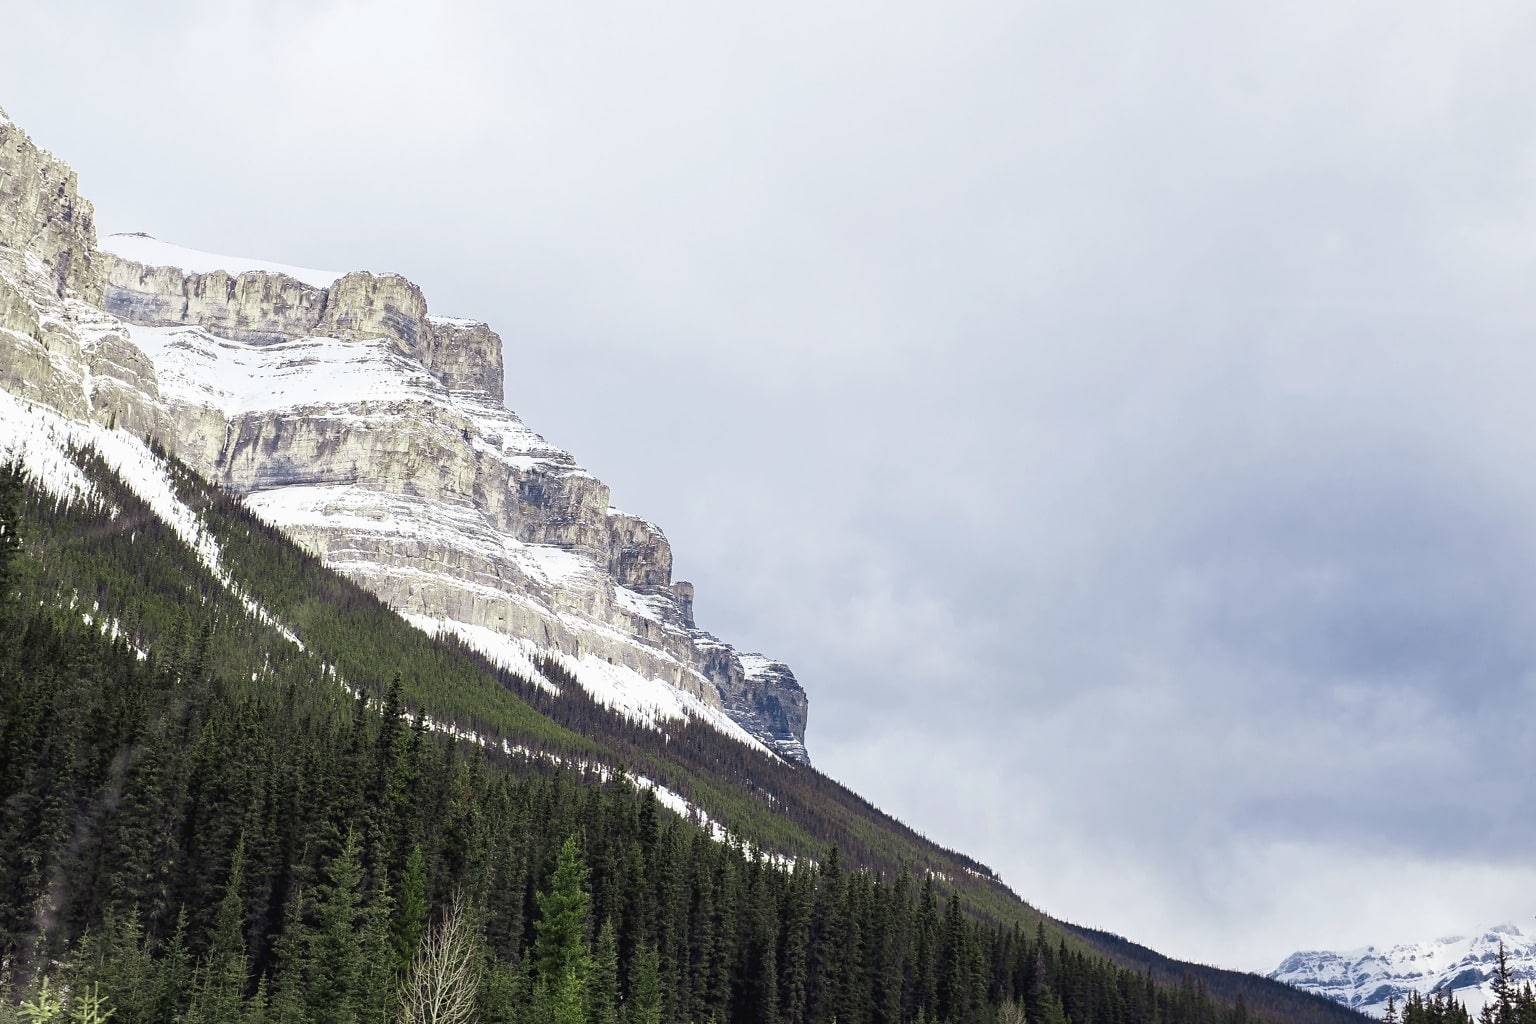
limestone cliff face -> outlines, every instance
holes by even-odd
[[[450,630],[509,664],[533,672],[533,654],[555,653],[599,700],[642,720],[692,715],[802,762],[806,698],[786,667],[736,650],[694,625],[692,586],[672,579],[671,547],[657,526],[611,507],[609,488],[503,408],[502,340],[483,322],[432,316],[420,288],[398,275],[328,274],[189,253],[138,235],[96,240],[90,205],[76,191],[75,175],[0,116],[0,387],[65,413],[155,436],[204,474],[246,497],[255,510],[425,627]]]
[[[198,325],[217,336],[259,345],[319,336],[354,341],[387,337],[402,356],[417,361],[449,389],[476,391],[499,403],[504,399],[501,339],[485,324],[461,319],[428,317],[426,299],[415,285],[399,275],[345,274],[324,289],[281,273],[254,271],[236,274],[221,270],[195,274],[173,266],[150,266],[104,253],[105,307],[124,319],[141,325]]]
[[[75,171],[40,148],[0,111],[0,387],[78,419],[92,419],[143,434],[160,434],[166,424],[148,357],[128,341],[126,327],[101,309],[104,275],[101,256],[97,249],[92,205],[78,194]]]
[[[101,274],[95,259],[94,211],[92,205],[78,194],[77,175],[67,164],[39,148],[0,109],[0,236],[19,252],[28,253],[41,262],[58,298],[73,297],[99,305],[102,288]]]

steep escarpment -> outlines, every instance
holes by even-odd
[[[137,234],[96,241],[90,205],[78,196],[73,172],[3,120],[0,142],[0,387],[71,416],[152,435],[334,566],[366,585],[423,628],[452,632],[508,664],[533,673],[540,658],[554,657],[600,700],[631,717],[657,722],[690,714],[795,760],[804,760],[805,694],[789,672],[754,675],[733,648],[694,625],[691,586],[673,579],[671,546],[655,525],[612,507],[610,489],[504,408],[502,340],[483,322],[432,315],[420,288],[398,275],[324,272],[193,252]]]
[[[59,298],[72,297],[98,304],[102,293],[102,274],[96,258],[94,215],[92,204],[79,195],[77,175],[67,164],[37,146],[0,109],[0,238],[17,251],[31,255]],[[7,304],[0,297],[0,308]]]
[[[118,426],[140,435],[159,435],[167,428],[150,360],[128,340],[126,326],[100,308],[105,271],[97,248],[92,205],[78,193],[75,173],[66,164],[41,149],[0,111],[0,387],[28,400],[54,408],[73,418]]]
[[[340,274],[323,287],[314,283],[328,275],[305,272],[306,282],[279,269],[236,272],[218,268],[200,273],[174,265],[154,265],[155,258],[179,260],[189,251],[158,244],[146,235],[115,236],[104,261],[104,307],[127,321],[147,326],[198,325],[216,336],[259,345],[310,337],[327,337],[345,341],[389,339],[397,353],[419,364],[450,389],[476,392],[499,404],[504,399],[502,341],[484,322],[428,316],[426,298],[418,287],[400,275],[361,273]]]

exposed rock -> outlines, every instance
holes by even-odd
[[[74,297],[99,305],[102,293],[102,274],[96,260],[94,213],[92,205],[78,194],[76,174],[67,164],[37,147],[19,127],[0,113],[0,239],[19,253],[30,254],[43,264],[57,298]]]
[[[727,713],[751,732],[761,738],[783,756],[792,760],[809,762],[803,741],[809,703],[804,692],[787,664],[757,654],[740,654],[740,660],[744,671],[741,686],[723,692]]]
[[[388,338],[398,353],[421,364],[449,389],[475,391],[498,403],[503,400],[502,340],[482,322],[428,316],[426,301],[419,288],[400,275],[344,274],[325,289],[282,273],[249,271],[235,275],[221,269],[199,274],[171,266],[148,266],[104,251],[105,307],[117,316],[136,324],[162,326],[195,324],[217,336],[257,345],[320,336],[352,341]]]

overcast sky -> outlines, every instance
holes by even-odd
[[[508,404],[613,486],[615,504],[663,526],[706,629],[791,663],[811,696],[809,747],[816,764],[935,839],[976,855],[1036,906],[1187,958],[1266,971],[1292,950],[1420,940],[1536,915],[1536,62],[1536,9],[1528,3],[843,3],[203,2],[0,2],[0,107],[77,169],[105,230],[143,230],[182,245],[312,266],[402,271],[423,286],[436,313],[487,318],[507,342]]]

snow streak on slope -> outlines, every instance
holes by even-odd
[[[412,725],[509,756],[531,761],[537,759],[556,766],[595,776],[606,784],[618,773],[610,766],[601,762],[566,758],[547,752],[530,750],[503,737],[499,739],[451,723],[439,721],[419,711],[414,714],[407,709],[404,716]],[[764,850],[742,840],[702,809],[677,792],[645,776],[626,772],[626,777],[638,790],[654,792],[658,803],[701,828],[713,841],[742,847],[749,855],[762,857],[765,861],[786,870],[794,870],[799,858]],[[376,712],[382,709],[382,701],[364,697],[365,705]],[[355,701],[361,692],[342,681],[341,688]],[[419,616],[405,616],[420,627]],[[817,862],[808,860],[808,864],[814,868]],[[464,624],[449,623],[456,627]]]
[[[755,749],[771,754],[767,747],[724,714],[692,696],[621,665],[612,664],[592,654],[578,658],[542,649],[531,641],[462,622],[406,613],[404,619],[433,636],[443,632],[457,637],[495,663],[525,677],[550,693],[560,692],[538,669],[534,659],[542,655],[558,662],[597,703],[637,723],[659,728],[666,722],[696,719]]]
[[[1436,991],[1449,991],[1475,1016],[1490,999],[1500,944],[1504,947],[1517,987],[1536,980],[1536,933],[1508,923],[1471,936],[1452,936],[1433,941],[1382,948],[1373,946],[1343,952],[1305,951],[1290,955],[1269,977],[1324,996],[1361,1011],[1381,1017],[1390,995],[1400,1006],[1411,991],[1427,996]]]
[[[383,402],[417,399],[434,382],[424,369],[392,352],[386,340],[348,342],[327,338],[309,338],[258,347],[215,336],[198,327],[131,327],[132,340],[155,362],[162,398],[212,406],[229,416],[246,412],[370,401]]]
[[[204,274],[222,270],[232,275],[253,271],[281,274],[318,288],[327,288],[344,274],[240,257],[234,257],[208,253],[167,243],[143,233],[111,234],[99,240],[99,248],[129,260],[151,267],[174,267],[191,273]]]
[[[203,527],[196,514],[178,498],[166,464],[141,440],[99,424],[68,421],[55,413],[0,391],[0,463],[17,459],[48,493],[69,502],[90,496],[94,488],[69,456],[70,450],[92,447],[106,464],[155,515],[172,528],[222,584],[235,594],[250,612],[302,649],[302,642],[265,609],[242,592],[223,564],[218,543]]]
[[[230,417],[250,413],[272,413],[303,409],[309,415],[377,420],[366,410],[403,402],[424,403],[451,412],[477,429],[470,435],[475,449],[525,469],[536,464],[556,465],[568,473],[585,475],[566,451],[550,444],[504,407],[445,389],[422,365],[395,352],[387,338],[353,342],[322,336],[258,345],[217,336],[200,327],[118,326],[153,361],[161,398],[169,403],[211,407]]]

